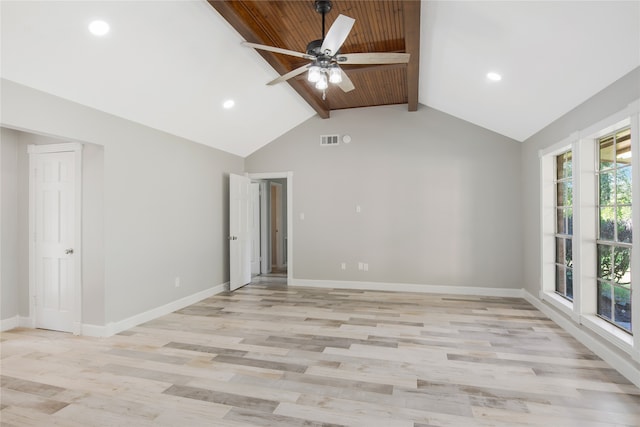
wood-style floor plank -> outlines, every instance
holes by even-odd
[[[374,291],[300,288],[288,288],[274,278],[255,282],[235,292],[221,294],[106,339],[83,337],[43,330],[17,329],[1,334],[0,422],[1,426],[286,426],[399,426],[404,427],[439,426],[578,426],[583,427],[640,426],[640,390],[523,299],[379,292]]]

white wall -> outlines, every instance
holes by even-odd
[[[86,195],[85,219],[92,219],[92,229],[84,231],[83,244],[92,255],[83,260],[83,279],[88,290],[83,296],[83,317],[101,325],[119,321],[224,283],[228,281],[228,173],[243,173],[242,158],[137,124],[3,79],[2,84],[2,126],[44,136],[90,144],[83,170],[84,176],[95,184],[94,191]],[[103,303],[103,314],[96,314],[89,309]],[[181,286],[177,289],[174,285],[177,276],[181,277]]]
[[[293,201],[294,279],[333,280],[501,288],[521,288],[521,248],[520,145],[513,140],[424,106],[411,114],[402,106],[333,111],[331,120],[312,118],[248,157],[245,166],[248,172],[294,171]],[[352,143],[331,147],[320,146],[320,134],[336,134],[352,136]],[[359,261],[369,264],[369,271],[358,271]],[[347,270],[340,269],[342,261],[347,263]]]

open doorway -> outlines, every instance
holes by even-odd
[[[253,200],[252,219],[254,232],[252,239],[252,275],[267,277],[287,277],[288,268],[287,257],[287,242],[288,238],[287,227],[287,180],[283,178],[271,178],[273,179],[252,180],[252,196]]]
[[[251,253],[252,257],[251,264],[252,276],[286,278],[289,284],[292,276],[292,264],[291,253],[292,239],[292,226],[290,225],[292,173],[274,173],[272,174],[249,174],[252,184],[252,219],[254,232],[251,239],[252,245]]]

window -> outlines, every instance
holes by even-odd
[[[560,295],[569,300],[573,301],[573,263],[572,256],[573,214],[573,194],[572,171],[572,151],[569,150],[555,157],[555,178],[554,182],[555,190],[555,204],[556,214],[555,237],[555,292]]]
[[[632,311],[631,257],[632,249],[632,172],[631,129],[627,128],[597,139],[598,154],[597,169],[598,202],[597,263],[597,315],[630,333],[632,329],[631,315]]]

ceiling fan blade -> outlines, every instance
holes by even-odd
[[[355,22],[355,19],[349,17],[341,14],[334,22],[326,35],[321,47],[322,54],[328,50],[332,56],[337,53],[349,34]]]
[[[377,52],[379,53],[358,53],[342,54],[338,56],[338,62],[341,64],[357,65],[362,64],[385,64],[404,63],[408,63],[411,55],[407,53]]]
[[[341,69],[342,81],[336,85],[345,92],[349,92],[355,89],[355,87],[353,84],[351,80],[345,72],[345,71]]]
[[[289,72],[267,83],[267,85],[274,85],[283,82],[287,80],[303,73],[307,70],[309,65],[305,65],[301,67],[300,67]]]
[[[242,44],[247,47],[263,50],[269,51],[282,54],[308,59],[315,59],[314,57],[305,53],[298,52],[286,49],[279,48],[265,45],[257,44],[244,41]]]

